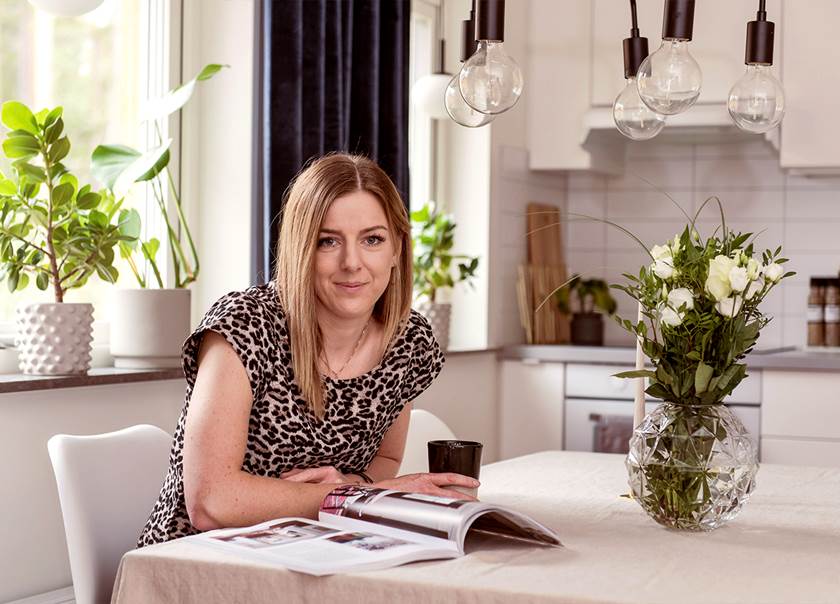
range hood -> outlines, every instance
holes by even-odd
[[[707,143],[745,141],[754,140],[761,135],[745,132],[736,126],[729,115],[725,105],[721,103],[698,103],[683,113],[668,118],[666,126],[654,140],[672,143]],[[621,134],[615,127],[611,107],[594,107],[586,112],[584,119],[584,145],[610,143],[614,144],[620,141],[632,142]],[[778,127],[762,137],[768,140],[778,151]]]

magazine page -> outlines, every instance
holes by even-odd
[[[472,516],[463,527],[458,540],[459,551],[463,553],[464,542],[469,532],[480,532],[529,542],[539,545],[562,547],[559,537],[556,532],[524,514],[504,508],[495,506],[491,509],[479,510]]]
[[[251,560],[282,566],[289,569],[315,575],[386,568],[413,561],[456,557],[458,553],[456,548],[449,546],[436,548],[399,538],[360,530],[348,531],[303,518],[285,518],[271,521],[245,528],[215,530],[191,537],[187,539],[236,554]]]
[[[480,511],[489,508],[485,504],[424,494],[403,492],[356,485],[342,485],[330,493],[324,500],[320,508],[319,519],[325,523],[346,528],[358,527],[377,532],[414,540],[431,545],[444,541],[457,545],[466,522]]]

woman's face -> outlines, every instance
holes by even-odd
[[[392,269],[397,261],[397,247],[385,213],[379,200],[369,192],[360,190],[336,199],[329,207],[319,232],[315,258],[315,292],[319,312],[326,312],[337,318],[346,319],[370,315],[376,302],[388,286]]]

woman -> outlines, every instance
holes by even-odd
[[[363,157],[335,153],[317,160],[300,174],[288,194],[277,253],[275,282],[228,294],[215,303],[183,346],[183,361],[187,385],[186,401],[177,426],[168,473],[161,493],[137,545],[142,546],[220,527],[246,526],[274,518],[290,516],[316,517],[321,500],[339,483],[371,483],[379,487],[461,497],[457,492],[442,490],[448,486],[476,487],[478,481],[456,474],[418,474],[395,478],[401,462],[410,415],[410,401],[424,391],[441,370],[443,357],[426,320],[410,308],[412,284],[410,229],[405,208],[392,182],[376,164]]]

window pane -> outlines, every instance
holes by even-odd
[[[412,211],[418,209],[430,200],[431,196],[432,163],[433,159],[432,146],[432,126],[431,119],[417,110],[412,103],[409,114],[409,155],[410,185],[409,204]],[[411,19],[409,73],[411,86],[423,76],[432,73],[434,41],[434,22],[432,16],[415,11]]]
[[[148,3],[141,0],[106,0],[94,12],[78,17],[56,17],[36,9],[25,0],[0,0],[0,101],[19,100],[35,111],[60,106],[64,108],[65,131],[71,142],[71,152],[63,162],[82,184],[90,183],[96,191],[102,185],[92,182],[90,175],[90,155],[97,144],[118,143],[143,149],[145,138],[140,123],[140,107],[146,91],[142,83],[148,55],[148,41],[142,33],[142,10],[147,10]],[[0,283],[0,323],[14,321],[14,308],[21,303],[53,301],[52,289],[42,292],[34,286],[34,278],[26,290],[11,295],[5,282]],[[94,303],[96,320],[107,319],[107,303],[112,286],[93,276],[82,289],[68,291],[64,301]],[[132,286],[136,283],[126,263],[120,259],[116,265],[120,273],[119,285]],[[3,156],[0,160],[0,170],[7,175],[11,173],[9,161]],[[143,202],[139,199],[127,199],[123,207],[141,207]]]

